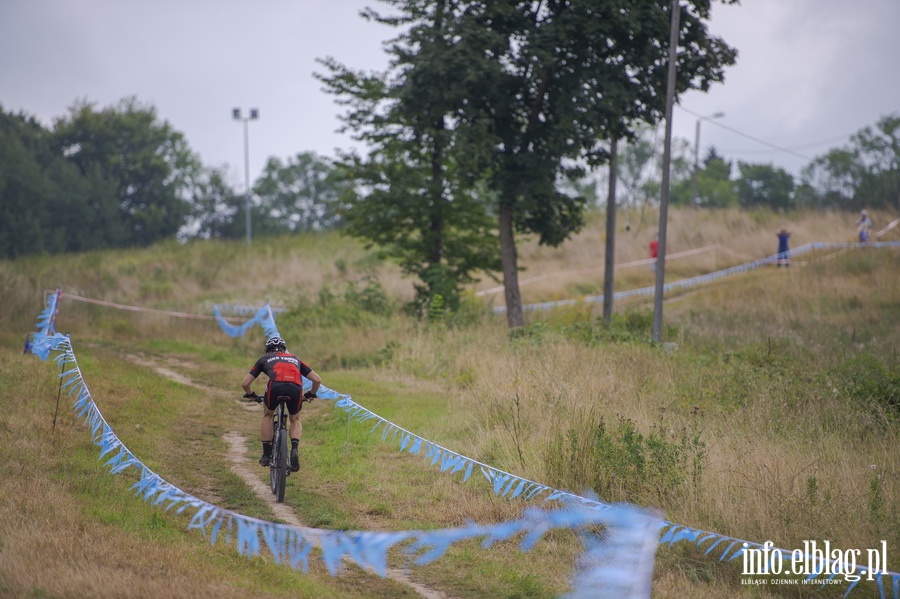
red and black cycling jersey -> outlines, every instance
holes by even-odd
[[[306,376],[313,370],[295,355],[287,353],[276,352],[266,354],[259,358],[249,372],[254,377],[258,377],[260,373],[265,373],[271,382],[288,382],[302,385],[301,375]]]

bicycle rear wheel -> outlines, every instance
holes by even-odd
[[[284,498],[288,468],[289,453],[288,446],[288,432],[285,430],[283,420],[279,429],[278,442],[278,456],[275,465],[275,487],[276,501],[280,503],[283,502]]]
[[[277,470],[276,465],[280,458],[279,454],[280,450],[280,437],[281,433],[277,418],[277,412],[274,421],[273,429],[272,454],[270,464],[270,487],[273,494],[277,494]]]

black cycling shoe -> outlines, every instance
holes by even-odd
[[[292,448],[291,453],[291,472],[295,472],[299,471],[299,457],[297,448]]]
[[[271,458],[270,454],[263,454],[260,458],[258,462],[262,467],[269,467],[271,462]]]

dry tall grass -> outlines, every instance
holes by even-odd
[[[585,447],[599,428],[625,419],[645,435],[662,422],[673,435],[685,427],[698,430],[707,450],[700,479],[667,496],[647,487],[629,497],[630,486],[607,480],[608,498],[658,506],[674,522],[792,549],[804,539],[830,539],[836,546],[868,548],[887,538],[892,570],[900,569],[892,553],[900,544],[900,459],[897,418],[829,383],[848,380],[840,369],[859,357],[874,357],[896,371],[900,318],[897,251],[808,255],[790,269],[764,269],[670,297],[663,313],[678,350],[667,354],[643,342],[589,344],[571,339],[563,325],[589,321],[593,306],[529,317],[533,333],[510,338],[503,318],[484,313],[474,326],[426,325],[398,317],[358,326],[289,326],[288,332],[303,340],[303,353],[325,377],[365,378],[386,387],[376,401],[369,386],[343,389],[364,405],[391,407],[394,421],[463,454],[542,483],[566,482],[548,457],[556,441],[570,435]],[[47,420],[19,407],[17,396],[53,396],[53,367],[23,368],[17,346],[38,313],[41,289],[56,288],[122,303],[207,313],[211,303],[271,301],[292,306],[300,294],[314,302],[323,286],[335,288],[375,271],[389,295],[410,298],[411,283],[351,242],[327,235],[256,243],[249,253],[239,244],[166,245],[151,252],[101,253],[0,263],[4,311],[0,381],[4,390],[0,435],[5,440],[0,487],[0,590],[18,597],[38,588],[50,596],[189,595],[241,596],[248,579],[234,575],[190,587],[185,579],[198,570],[221,574],[245,564],[225,550],[198,564],[191,537],[161,542],[145,530],[125,531],[73,491],[71,463],[58,456],[43,477],[31,476],[26,458],[38,451],[34,439],[16,434]],[[511,518],[521,506],[439,476],[417,473],[424,465],[402,460],[387,448],[356,464],[382,502],[335,494],[330,499],[363,525],[388,530],[424,521],[436,526]],[[840,213],[781,215],[672,210],[670,252],[712,245],[722,250],[666,265],[673,277],[690,276],[775,253],[777,228],[789,226],[794,247],[809,241],[850,241],[853,218]],[[120,312],[66,300],[60,325],[103,347],[175,347],[228,389],[227,372],[238,367],[233,356],[255,354],[253,340],[222,341],[208,321],[174,321],[167,317]],[[776,596],[764,590],[742,588],[734,570],[678,547],[659,551],[655,597]],[[595,216],[574,240],[555,250],[522,243],[523,278],[602,266],[602,219]],[[426,580],[476,598],[498,586],[447,583],[480,563],[476,547],[465,547],[422,573]],[[522,288],[526,303],[601,290],[602,272],[548,277]],[[571,539],[553,537],[540,555],[547,565],[536,575],[551,588],[564,588],[573,549]],[[643,259],[652,233],[652,214],[631,216],[632,231],[620,233],[617,263]],[[617,290],[652,284],[652,273],[644,266],[618,272]],[[84,452],[84,431],[71,424],[55,438],[64,452]],[[319,578],[300,595],[345,590]],[[46,585],[40,585],[48,552],[61,555]],[[622,302],[616,310],[648,311],[650,299]],[[80,456],[78,477],[99,468],[94,458]],[[439,417],[425,418],[421,405],[447,403]],[[43,507],[25,495],[30,487],[49,497]],[[58,547],[50,538],[61,530],[75,541]],[[104,392],[116,398],[127,390],[112,380]],[[318,483],[324,495],[342,483],[326,479]],[[173,456],[165,465],[192,481]],[[278,279],[259,264],[281,264]],[[91,548],[90,538],[106,538],[108,548]],[[123,483],[103,488],[115,497]],[[123,569],[118,554],[135,557]],[[359,597],[391,592],[369,588]],[[172,569],[155,570],[153,565],[172,562]],[[804,596],[805,591],[788,589],[787,596]],[[408,489],[391,477],[406,477]],[[511,550],[500,561],[518,559]]]
[[[749,213],[735,210],[707,211],[674,208],[669,213],[667,232],[668,253],[672,254],[705,248],[709,251],[683,258],[673,258],[667,265],[668,280],[721,269],[775,254],[777,249],[776,232],[783,226],[791,231],[790,245],[795,248],[810,242],[856,242],[854,216],[839,212],[809,212],[785,214],[764,211]],[[538,245],[535,240],[524,240],[519,244],[520,282],[524,302],[531,303],[602,293],[605,255],[605,215],[592,212],[583,230],[560,247],[554,248]],[[654,210],[647,209],[617,216],[616,263],[622,265],[649,258],[649,244],[657,230],[658,215]],[[653,285],[655,275],[646,264],[620,268],[616,274],[616,291]],[[873,217],[877,228],[887,224],[897,216],[881,212]],[[477,285],[478,290],[496,289],[498,283],[488,279]],[[883,240],[900,239],[900,229],[895,228]],[[497,306],[502,304],[502,292],[489,295]],[[630,230],[624,230],[630,221]]]

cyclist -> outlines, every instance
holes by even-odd
[[[272,450],[273,428],[273,414],[277,406],[276,401],[278,396],[288,396],[292,399],[285,403],[289,413],[291,446],[291,470],[295,472],[299,470],[298,444],[303,431],[299,416],[304,399],[309,401],[317,397],[316,393],[322,382],[320,376],[296,356],[287,352],[285,340],[278,336],[273,336],[266,341],[265,348],[266,354],[260,357],[241,382],[245,398],[254,398],[265,403],[265,411],[261,425],[261,436],[263,453],[259,460],[259,465],[269,467]],[[264,397],[260,398],[251,389],[251,384],[263,372],[269,378]],[[302,377],[309,379],[312,384],[310,391],[302,394]]]

